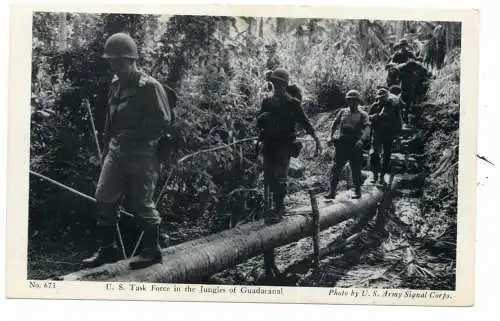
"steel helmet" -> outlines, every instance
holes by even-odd
[[[274,70],[271,75],[271,79],[273,79],[281,81],[286,83],[287,85],[289,82],[289,75],[288,71],[282,68],[278,68]]]
[[[106,41],[104,48],[104,53],[102,57],[106,59],[119,58],[123,58],[138,59],[138,51],[137,46],[135,42],[128,34],[124,33],[115,33],[109,37]]]
[[[377,92],[376,94],[376,98],[380,98],[387,97],[389,95],[389,91],[388,90],[384,88],[380,88]]]
[[[345,98],[346,99],[358,99],[356,100],[361,101],[361,96],[359,92],[360,91],[354,90],[349,90],[346,95]]]
[[[409,45],[409,44],[408,40],[403,38],[404,39],[402,39],[397,43],[396,47],[408,47]]]

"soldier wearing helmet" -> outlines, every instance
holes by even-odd
[[[263,99],[260,112],[257,121],[257,126],[260,132],[260,139],[263,143],[264,169],[264,178],[265,182],[269,187],[274,199],[274,210],[272,214],[266,218],[266,222],[273,223],[280,221],[284,213],[284,199],[286,194],[288,169],[290,161],[290,157],[298,157],[299,149],[296,139],[296,125],[298,124],[306,130],[306,132],[314,138],[316,145],[316,154],[321,150],[320,142],[308,118],[301,107],[301,96],[297,86],[289,86],[289,75],[288,71],[282,68],[277,68],[269,76],[274,88],[274,92],[272,96]],[[294,89],[289,92],[286,89],[291,87]]]
[[[384,178],[385,174],[390,171],[390,161],[394,139],[400,134],[402,126],[401,107],[401,102],[399,98],[391,93],[386,89],[382,88],[377,91],[376,98],[376,102],[371,107],[369,113],[370,120],[372,124],[372,145],[370,162],[373,173],[373,182],[385,183]],[[380,155],[383,148],[383,162],[381,167],[380,160]],[[397,89],[392,88],[393,91]]]
[[[336,191],[341,171],[348,161],[352,171],[352,177],[355,187],[355,191],[353,198],[361,198],[361,176],[362,148],[369,137],[369,119],[368,114],[359,107],[362,101],[360,93],[356,90],[349,90],[345,97],[348,107],[341,109],[338,113],[331,127],[331,135],[329,140],[329,144],[333,143],[335,147],[334,165],[331,171],[330,184],[330,190],[324,197],[328,199],[334,199],[336,196]]]
[[[389,63],[400,64],[404,63],[411,59],[415,60],[417,59],[414,53],[410,50],[408,40],[404,39],[401,39],[396,45],[394,48],[396,50],[395,52],[392,56],[389,61]]]
[[[102,167],[96,190],[98,240],[100,245],[95,255],[83,261],[86,266],[93,267],[119,260],[116,242],[115,225],[118,220],[118,209],[123,197],[127,197],[133,213],[137,216],[144,231],[143,242],[143,249],[137,259],[130,263],[131,268],[140,268],[163,261],[159,245],[159,224],[161,220],[153,199],[153,195],[159,172],[159,163],[156,153],[156,148],[162,132],[169,125],[171,118],[167,97],[163,86],[155,79],[139,70],[136,63],[138,56],[137,46],[132,38],[124,32],[110,35],[105,44],[103,58],[107,59],[115,76],[110,86],[107,117],[104,132],[104,139]]]

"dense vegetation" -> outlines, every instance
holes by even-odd
[[[425,149],[428,179],[422,198],[423,228],[420,232],[439,235],[453,229],[456,216],[458,144],[460,25],[445,22],[345,21],[334,20],[233,17],[183,16],[163,17],[151,15],[36,13],[33,17],[31,169],[44,174],[92,196],[99,172],[95,144],[88,113],[82,103],[83,99],[89,99],[99,132],[103,127],[107,87],[112,76],[101,56],[106,37],[115,32],[126,31],[136,39],[141,49],[139,65],[163,83],[175,89],[179,97],[171,161],[164,164],[160,186],[166,182],[166,192],[158,207],[166,221],[164,228],[182,240],[224,229],[256,216],[262,204],[260,196],[261,168],[260,160],[255,157],[251,140],[183,158],[197,152],[255,136],[254,121],[262,97],[266,95],[264,74],[269,68],[284,67],[291,71],[292,81],[301,88],[306,112],[310,115],[336,109],[343,105],[344,93],[351,88],[357,88],[368,103],[372,101],[377,86],[385,84],[385,66],[393,45],[400,37],[405,36],[435,72],[436,79],[431,84],[428,100],[432,105],[425,109],[421,125],[428,130],[428,143]],[[92,225],[94,205],[33,177],[30,182],[30,246],[63,240],[71,244],[88,236]]]

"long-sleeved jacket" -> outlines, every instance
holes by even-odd
[[[113,81],[110,87],[109,96],[109,107],[104,134],[105,151],[110,150],[126,154],[143,153],[150,153],[154,151],[157,143],[161,136],[163,129],[170,123],[172,119],[167,97],[164,88],[156,79],[139,71],[127,84],[122,84],[117,80]]]

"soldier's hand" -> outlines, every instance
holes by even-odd
[[[360,149],[363,147],[363,141],[359,140],[355,143],[355,148]]]

